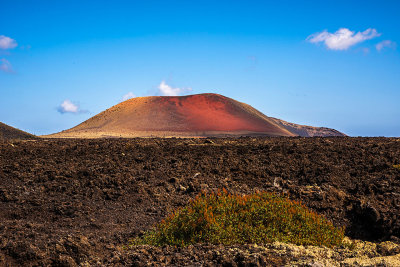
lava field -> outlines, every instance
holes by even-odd
[[[375,242],[389,240],[399,244],[400,238],[400,167],[400,138],[356,138],[344,137],[322,138],[281,137],[271,138],[248,138],[157,139],[59,139],[0,142],[0,265],[11,266],[20,265],[31,266],[38,265],[69,266],[82,265],[86,262],[92,265],[140,265],[143,260],[140,255],[151,255],[146,258],[149,263],[156,257],[167,257],[174,252],[174,248],[131,249],[126,247],[132,238],[139,236],[175,209],[184,205],[202,191],[213,191],[224,188],[230,192],[244,194],[262,190],[288,194],[290,198],[300,201],[310,208],[330,219],[335,225],[345,227],[347,237]],[[200,262],[210,248],[205,245],[180,254],[184,261]],[[281,265],[285,260],[271,254],[264,264]]]

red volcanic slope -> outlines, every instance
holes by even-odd
[[[232,135],[258,135],[281,136],[296,136],[260,112],[248,105],[217,94],[198,94],[200,95],[177,96],[158,96],[133,98],[114,106],[107,110],[102,112],[77,126],[52,136],[57,137],[90,137],[113,136],[131,137],[136,136],[205,136]]]

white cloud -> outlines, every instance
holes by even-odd
[[[14,48],[18,45],[16,41],[13,39],[9,37],[2,35],[0,35],[0,49],[10,49]]]
[[[315,33],[307,37],[307,41],[311,43],[318,43],[323,42],[328,49],[335,50],[346,50],[352,46],[367,40],[372,39],[381,35],[374,29],[370,28],[362,32],[358,32],[356,33],[346,28],[341,28],[334,33],[330,33],[325,30],[319,33]]]
[[[75,113],[73,114],[84,113],[88,111],[81,110],[79,106],[79,105],[73,103],[69,100],[67,99],[63,101],[57,109],[61,114],[68,113]]]
[[[160,94],[164,96],[177,96],[193,90],[190,88],[174,88],[167,84],[166,83],[165,81],[162,81],[158,87],[159,91],[159,95]]]
[[[13,72],[11,64],[7,59],[3,58],[1,59],[0,60],[0,71],[7,72]]]
[[[122,97],[122,101],[125,101],[132,98],[136,97],[136,96],[133,92],[129,92]]]
[[[388,48],[392,48],[395,49],[396,47],[396,43],[389,40],[385,40],[383,41],[382,41],[376,45],[377,52],[378,51],[380,51],[386,47]]]

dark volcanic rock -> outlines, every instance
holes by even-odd
[[[226,139],[157,139],[39,140],[32,142],[0,142],[0,265],[53,265],[57,266],[92,265],[144,265],[147,261],[167,265],[183,265],[186,261],[200,265],[217,264],[223,266],[282,265],[286,258],[245,246],[228,247],[200,245],[182,249],[139,247],[128,250],[121,248],[131,240],[158,222],[172,210],[185,204],[200,192],[227,188],[230,192],[249,193],[259,190],[289,193],[291,198],[299,200],[312,209],[324,215],[337,225],[346,227],[346,234],[351,237],[373,241],[391,240],[397,242],[400,237],[400,170],[392,166],[400,163],[400,140],[391,138],[248,138]]]

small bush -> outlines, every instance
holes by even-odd
[[[299,245],[314,245],[332,247],[342,244],[344,233],[343,229],[334,227],[332,223],[325,218],[310,210],[302,204],[282,196],[271,193],[263,192],[244,196],[226,193],[225,189],[222,193],[200,194],[185,207],[178,209],[142,237],[134,240],[133,244],[147,244],[159,246],[167,245],[182,246],[198,243],[225,244],[266,243],[277,241],[292,243]]]
[[[400,170],[400,164],[396,164],[398,165],[393,165],[393,167]]]

